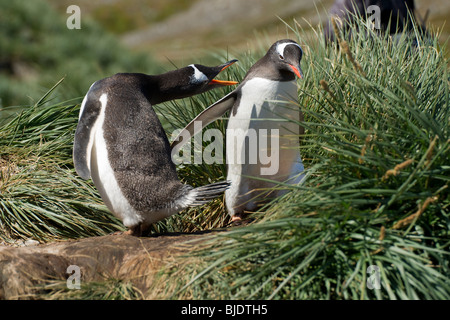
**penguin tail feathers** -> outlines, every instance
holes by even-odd
[[[190,190],[189,195],[190,200],[189,207],[200,206],[207,203],[216,198],[222,195],[230,186],[230,181],[222,181],[219,182],[203,186]]]

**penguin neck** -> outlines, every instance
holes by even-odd
[[[196,93],[196,89],[189,82],[189,74],[183,68],[158,75],[148,75],[143,88],[146,93],[147,98],[152,105],[158,104],[166,101],[184,98],[191,96]]]

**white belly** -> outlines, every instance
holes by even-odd
[[[123,194],[118,184],[111,166],[108,159],[108,154],[102,128],[105,116],[105,110],[107,102],[107,95],[103,94],[100,98],[100,100],[102,107],[99,117],[92,130],[93,134],[95,134],[91,158],[91,177],[99,192],[104,202],[112,213],[123,221],[124,225],[128,227],[136,225],[142,221],[141,217],[130,204]]]
[[[235,115],[230,116],[227,129],[227,156],[228,172],[227,179],[231,181],[231,186],[226,192],[226,203],[230,215],[245,210],[255,210],[257,203],[254,198],[262,191],[254,189],[271,188],[276,184],[270,182],[253,179],[258,178],[273,180],[277,182],[286,182],[294,183],[300,180],[295,178],[304,170],[299,151],[299,127],[300,111],[297,105],[291,102],[297,102],[297,87],[295,82],[277,82],[260,78],[256,78],[249,81],[243,86],[240,104]],[[296,123],[288,120],[298,121]]]

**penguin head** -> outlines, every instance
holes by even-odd
[[[272,45],[268,52],[271,61],[275,63],[277,69],[283,72],[287,72],[297,76],[301,79],[303,78],[303,74],[300,65],[301,60],[303,52],[299,44],[293,40],[287,39],[276,41],[273,45]]]
[[[221,65],[213,67],[210,67],[197,64],[192,64],[186,67],[166,72],[166,73],[154,76],[148,76],[145,85],[148,98],[153,105],[166,101],[184,98],[199,94],[215,88],[237,84],[239,82],[233,81],[225,81],[213,79],[220,73],[238,60],[232,60]]]
[[[218,74],[239,60],[234,59],[223,64],[218,66],[212,67],[196,64],[192,64],[187,67],[190,68],[189,80],[187,84],[196,94],[200,93],[216,88],[226,86],[239,84],[235,81],[226,81],[214,79]]]

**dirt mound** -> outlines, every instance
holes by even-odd
[[[34,298],[40,284],[50,280],[61,280],[66,281],[71,275],[75,275],[73,268],[68,270],[69,266],[75,266],[80,272],[79,282],[101,281],[108,277],[132,282],[141,292],[146,292],[153,280],[155,275],[165,263],[173,261],[178,255],[188,252],[202,236],[198,234],[178,234],[176,235],[164,235],[155,237],[141,238],[125,235],[112,235],[75,240],[64,241],[32,246],[12,247],[0,246],[0,299],[25,299]]]

